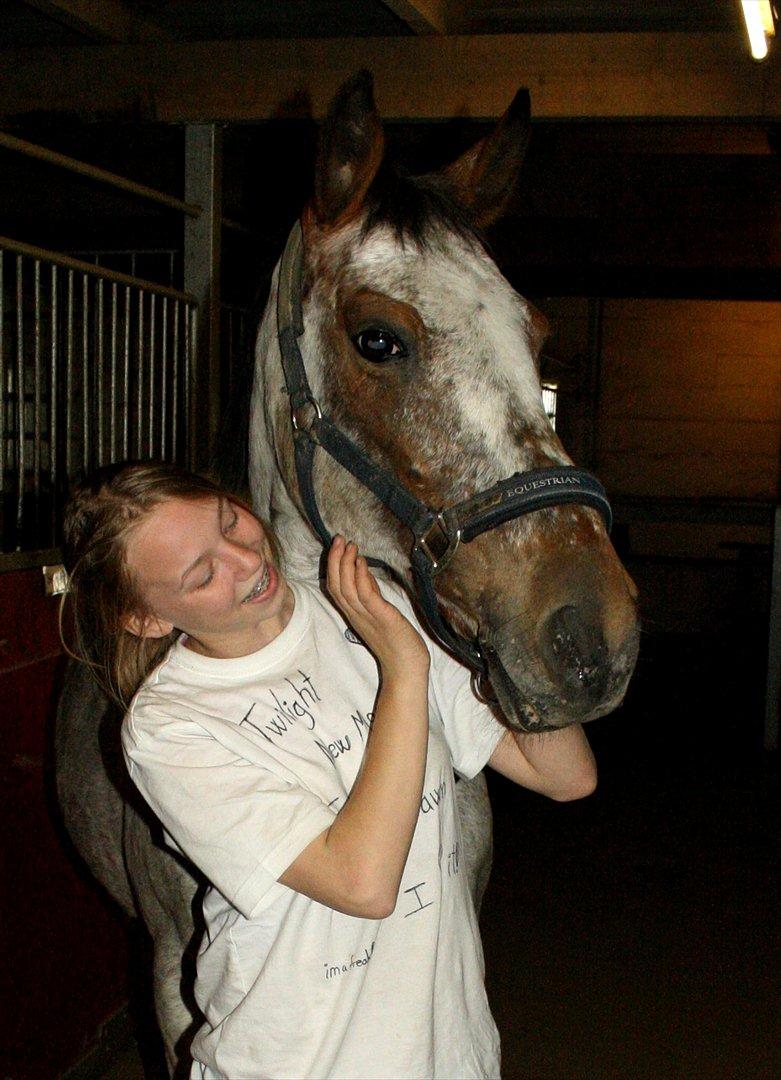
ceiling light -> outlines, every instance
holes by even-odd
[[[752,55],[755,60],[762,60],[768,55],[768,49],[767,38],[774,36],[775,32],[774,12],[771,0],[741,0],[741,4]]]

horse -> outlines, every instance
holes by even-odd
[[[337,531],[351,538],[417,596],[433,635],[476,670],[476,688],[513,730],[544,732],[604,715],[621,702],[636,659],[638,643],[636,593],[608,538],[604,493],[570,462],[543,409],[537,360],[547,327],[543,316],[513,290],[493,261],[480,232],[504,210],[523,158],[530,130],[528,93],[520,92],[493,131],[446,168],[419,178],[404,177],[385,160],[383,132],[368,73],[359,73],[338,91],[321,132],[313,191],[274,277],[259,333],[250,410],[249,473],[255,508],[274,525],[290,577],[314,577],[326,538]],[[118,722],[85,672],[71,669],[60,704],[56,735],[58,792],[66,827],[93,872],[128,913],[141,916],[153,937],[155,1001],[169,1067],[182,1069],[195,1016],[186,985],[197,929],[200,880],[195,869],[163,847],[158,826],[131,789],[118,758]],[[490,816],[484,779],[456,785],[473,892],[479,901],[490,860]],[[290,349],[298,356],[298,375],[290,373]]]

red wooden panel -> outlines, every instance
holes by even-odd
[[[56,602],[44,596],[40,570],[0,575],[0,723],[0,809],[4,859],[3,929],[6,936],[4,964],[13,984],[4,1012],[11,1030],[4,1043],[4,1074],[28,1080],[54,1077],[82,1056],[97,1037],[101,1024],[127,999],[127,945],[123,919],[103,897],[69,850],[58,821],[51,770],[53,721],[64,662],[56,630]]]
[[[59,598],[45,597],[42,570],[36,569],[0,574],[0,671],[5,671],[30,661],[35,658],[61,651],[58,629]]]

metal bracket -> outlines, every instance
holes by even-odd
[[[44,579],[45,591],[47,596],[56,596],[65,594],[68,590],[69,585],[69,581],[67,572],[62,564],[44,565],[42,569]]]
[[[414,548],[421,551],[425,556],[431,565],[431,572],[436,573],[442,570],[452,558],[460,544],[461,536],[461,529],[457,530],[454,537],[450,536],[444,519],[441,513],[437,513],[426,533],[416,538]]]

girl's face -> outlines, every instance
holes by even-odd
[[[142,636],[162,637],[176,628],[188,635],[187,646],[207,655],[226,658],[246,655],[268,644],[283,630],[292,613],[294,600],[273,555],[272,548],[259,520],[240,506],[216,495],[195,501],[173,498],[158,505],[130,532],[124,555],[151,615],[145,619],[130,615],[125,628]]]

